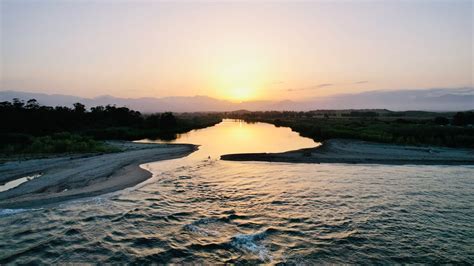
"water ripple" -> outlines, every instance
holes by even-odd
[[[214,161],[179,167],[175,172],[170,171],[134,190],[111,196],[72,202],[49,208],[33,210],[0,210],[0,263],[31,264],[44,264],[70,262],[148,264],[152,263],[253,264],[263,263],[293,265],[324,263],[384,264],[389,263],[438,263],[474,264],[474,214],[474,193],[474,168],[425,166],[421,167],[336,165],[302,165],[226,162]],[[160,174],[161,163],[150,163],[148,168]]]

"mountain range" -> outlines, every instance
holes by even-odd
[[[36,99],[41,105],[58,106],[71,106],[77,102],[83,103],[88,107],[111,104],[118,106],[123,106],[146,113],[170,111],[175,112],[197,112],[242,110],[257,111],[273,110],[278,111],[304,111],[322,109],[373,109],[406,110],[447,111],[458,111],[474,109],[474,88],[469,86],[464,88],[447,88],[400,90],[387,90],[371,91],[349,94],[339,94],[330,96],[310,98],[297,101],[286,100],[280,101],[252,101],[236,103],[231,101],[221,100],[205,96],[155,98],[151,97],[135,98],[120,98],[106,95],[93,98],[84,98],[70,95],[35,93],[9,90],[0,91],[0,101],[11,101],[14,97],[23,100]]]

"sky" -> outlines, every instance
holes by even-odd
[[[68,0],[56,1],[0,0],[1,15],[0,36],[1,42],[0,89],[74,95],[84,97],[107,95],[130,98],[204,95],[217,98],[237,101],[262,100],[304,99],[335,94],[379,90],[465,87],[473,87],[473,1],[438,1],[434,0],[392,1],[309,1],[302,2],[268,1],[213,2],[183,1],[154,1]]]

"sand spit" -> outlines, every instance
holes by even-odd
[[[13,161],[0,164],[0,186],[14,179],[37,174],[41,174],[41,176],[26,182],[14,188],[0,193],[0,208],[20,208],[38,206],[77,198],[94,196],[119,190],[136,185],[151,177],[151,173],[139,167],[140,164],[161,160],[172,159],[185,156],[196,150],[198,146],[187,144],[148,144],[116,141],[109,144],[119,147],[123,152],[103,154],[98,155],[66,156],[44,159],[35,159],[23,161]]]
[[[303,163],[341,163],[364,164],[385,164],[402,165],[406,164],[427,165],[470,165],[474,164],[474,150],[470,149],[458,149],[438,147],[422,147],[398,145],[376,143],[363,141],[340,139],[333,139],[325,142],[318,147],[280,153],[260,153],[238,154],[230,154],[221,156],[222,160],[243,161],[257,161],[280,162]]]

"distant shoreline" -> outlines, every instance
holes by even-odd
[[[412,164],[417,165],[474,165],[474,150],[470,149],[459,149],[440,147],[423,147],[387,144],[355,140],[341,139],[332,139],[324,142],[321,146],[279,153],[256,153],[230,154],[222,155],[220,159],[231,161],[256,161],[277,162],[300,163],[337,163],[360,164],[377,164],[400,165]]]
[[[197,145],[187,144],[149,144],[120,141],[114,141],[109,144],[124,150],[120,152],[97,155],[75,156],[66,156],[44,159],[37,159],[22,161],[12,161],[0,164],[0,185],[22,177],[41,173],[41,177],[26,182],[14,188],[0,193],[0,208],[28,208],[50,204],[78,198],[91,197],[124,189],[138,184],[150,178],[153,174],[139,166],[142,164],[157,161],[184,157],[197,149]]]

